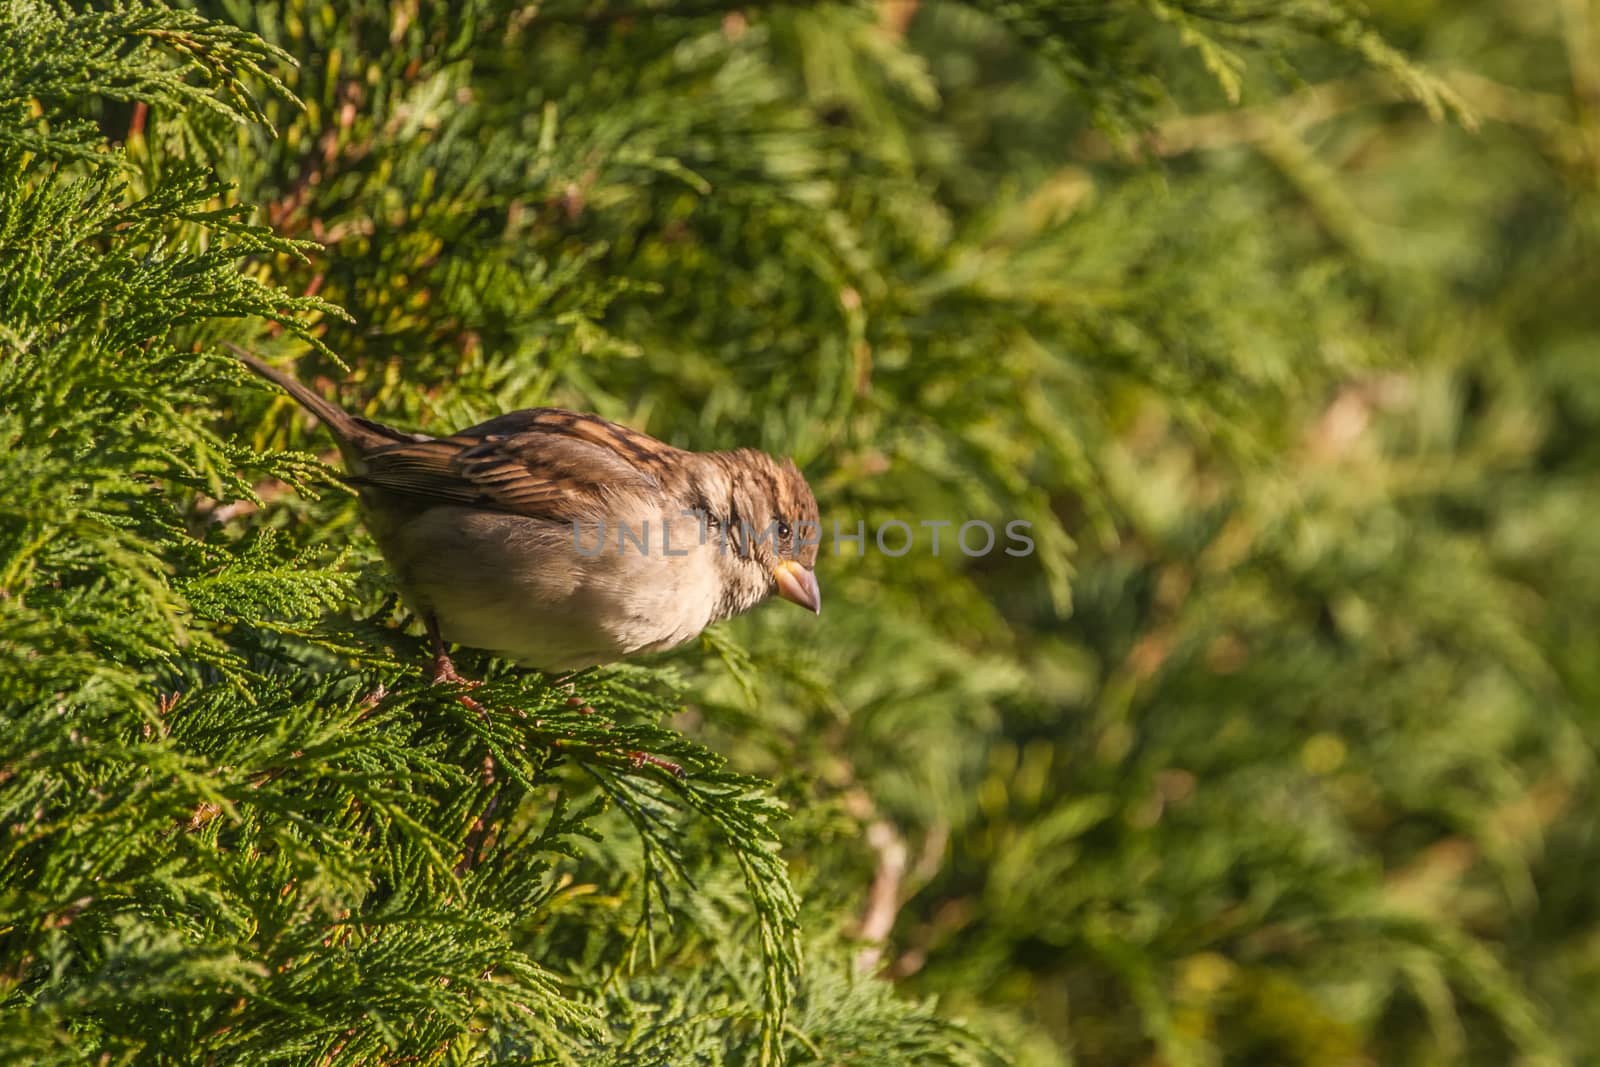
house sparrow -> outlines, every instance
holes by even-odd
[[[813,570],[817,554],[818,508],[807,482],[792,462],[749,449],[700,453],[679,449],[598,416],[551,408],[517,410],[443,438],[403,432],[349,413],[237,346],[228,345],[251,370],[277,384],[328,427],[338,443],[368,526],[409,604],[423,618],[433,647],[435,680],[461,682],[444,646],[446,641],[488,650],[545,671],[562,672],[681,645],[713,623],[749,609],[773,594],[820,613],[820,592]]]

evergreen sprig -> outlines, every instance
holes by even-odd
[[[1584,1062],[1599,1044],[1593,795],[1600,545],[1594,527],[1594,92],[1582,4],[1545,19],[1489,0],[1357,8],[1337,0],[1133,0],[1103,3],[324,2],[66,5],[0,0],[0,877],[0,1061],[834,1063],[1407,1062]],[[824,505],[823,622],[773,608],[720,628],[667,661],[548,680],[462,650],[482,712],[424,676],[425,651],[310,419],[219,351],[245,343],[362,413],[426,432],[541,403],[600,411],[690,448],[757,446],[798,457]],[[946,527],[937,557],[921,520],[1030,522],[1031,555],[968,557]],[[873,530],[909,521],[918,547],[893,557]]]
[[[203,111],[235,123],[265,122],[258,94],[264,92],[294,99],[273,69],[292,59],[241,28],[161,5],[133,3],[102,11],[80,11],[44,0],[10,0],[0,8],[0,38],[9,44],[0,62],[0,146],[52,158],[90,158],[103,151],[101,130],[82,105],[95,99],[131,102],[183,112]]]

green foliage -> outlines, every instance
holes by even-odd
[[[1087,1063],[1584,1062],[1600,1047],[1593,750],[1597,741],[1595,383],[1595,23],[1580,4],[1543,14],[1495,1],[1395,4],[1374,19],[1337,0],[758,4],[643,2],[124,3],[102,10],[0,0],[0,804],[0,1058],[8,1062]],[[767,607],[665,660],[548,680],[464,653],[483,714],[425,680],[425,654],[311,422],[220,351],[246,343],[385,422],[436,431],[535,403],[592,409],[691,448],[754,445],[797,456],[823,501],[825,616]],[[1033,555],[967,557],[956,524],[1030,522]],[[917,530],[911,554],[879,552],[871,531],[893,519]]]

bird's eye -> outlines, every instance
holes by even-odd
[[[791,535],[791,528],[788,522],[780,520],[777,527],[779,537],[784,540],[788,540]]]

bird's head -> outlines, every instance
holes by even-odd
[[[722,474],[722,500],[708,508],[711,533],[724,548],[722,558],[731,584],[727,615],[736,613],[773,594],[820,614],[821,594],[814,572],[821,536],[818,506],[810,487],[794,462],[751,449],[716,454]]]

